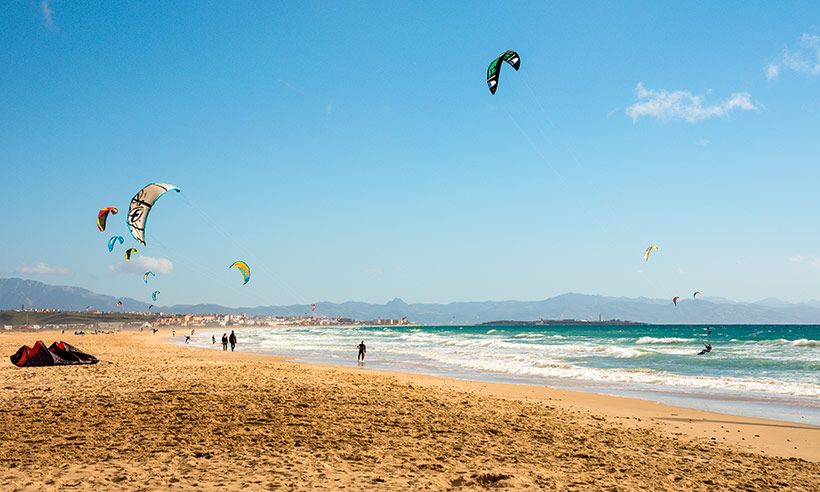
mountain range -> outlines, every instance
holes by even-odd
[[[615,319],[648,323],[673,324],[820,324],[820,300],[797,304],[771,298],[751,303],[718,298],[681,299],[675,307],[670,300],[645,298],[609,297],[605,296],[569,293],[547,299],[534,301],[501,301],[455,302],[444,304],[420,303],[409,304],[397,298],[382,305],[352,301],[341,303],[319,302],[316,311],[317,316],[342,317],[364,320],[407,318],[412,321],[424,324],[469,324],[500,320],[574,319],[580,320]],[[99,294],[77,287],[48,285],[41,282],[16,278],[0,279],[0,309],[45,308],[80,311],[89,306],[96,310],[113,311],[117,300],[122,300],[126,311],[148,311],[149,304],[131,299]],[[263,306],[233,308],[212,304],[178,305],[153,308],[165,313],[192,314],[213,313],[284,316],[299,316],[311,312],[308,305]]]

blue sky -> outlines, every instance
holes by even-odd
[[[142,2],[129,4],[26,0],[2,3],[0,19],[0,277],[19,276],[145,300],[158,288],[164,304],[210,302],[236,306],[354,300],[382,302],[398,296],[409,302],[542,298],[570,291],[629,296],[670,297],[693,292],[750,301],[771,296],[796,301],[820,298],[820,193],[820,10],[814,2],[747,2],[664,4],[654,2],[604,3],[352,2]],[[151,181],[175,183],[183,192],[163,199],[152,213],[140,262],[124,265],[122,250],[107,251],[108,232],[128,237],[123,213],[135,191]],[[491,97],[484,78],[488,62],[507,48],[521,53],[521,71],[502,68],[499,91]],[[95,214],[104,205],[121,208],[104,235],[96,230]],[[240,258],[253,268],[252,282],[242,288],[240,274],[225,267]],[[641,252],[650,243],[660,244],[660,252],[646,265]],[[140,269],[162,270],[149,287],[142,283]]]

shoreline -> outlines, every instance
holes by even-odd
[[[504,371],[496,372],[492,369],[474,369],[467,365],[451,364],[440,358],[428,360],[409,352],[396,352],[395,345],[392,351],[373,353],[375,357],[368,360],[367,369],[372,370],[427,375],[481,382],[539,386],[638,399],[665,404],[670,406],[752,418],[768,419],[775,414],[780,421],[820,426],[820,409],[815,398],[803,395],[791,395],[787,393],[769,392],[769,388],[761,390],[710,385],[725,383],[722,381],[698,381],[698,376],[676,373],[662,374],[657,378],[669,380],[649,382],[601,379],[595,373],[592,378],[565,376],[541,376],[533,374]],[[253,342],[239,345],[254,352],[287,357],[295,361],[313,364],[343,367],[356,367],[351,359],[340,358],[338,350],[325,348],[321,341],[318,346],[324,348],[287,348],[276,344],[266,346],[264,337],[261,344],[255,332],[267,332],[269,328],[243,327],[237,329],[237,333],[250,332]],[[733,385],[748,384],[764,386],[772,383],[763,377],[755,379],[751,376],[745,380],[730,381]],[[190,346],[210,348],[210,344],[194,339]],[[633,378],[621,368],[618,378]],[[210,333],[212,328],[200,328],[200,333]],[[606,371],[592,366],[591,371]],[[172,342],[182,344],[180,340]]]
[[[640,400],[524,385],[473,382],[439,377],[297,363],[272,355],[199,349],[168,343],[165,336],[133,331],[104,335],[77,336],[52,332],[0,334],[0,353],[13,353],[21,344],[62,339],[101,359],[96,365],[29,368],[0,364],[0,430],[5,438],[0,444],[0,490],[189,490],[197,488],[236,491],[273,489],[304,490],[433,490],[502,487],[516,490],[601,489],[705,490],[709,489],[812,490],[820,473],[820,429],[769,420],[743,418],[670,407]]]
[[[270,353],[237,351],[232,354],[257,360],[270,360],[352,373],[364,372],[375,376],[396,378],[407,383],[468,392],[482,395],[531,401],[613,418],[628,426],[659,429],[670,436],[686,436],[692,439],[715,439],[743,451],[761,453],[771,456],[799,458],[820,463],[820,426],[785,420],[760,418],[672,405],[655,400],[601,393],[582,389],[567,389],[528,383],[487,381],[429,374],[410,371],[375,369],[301,360],[297,357]],[[160,341],[187,349],[206,352],[221,350],[184,344],[169,337],[163,337]]]

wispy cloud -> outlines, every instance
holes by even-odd
[[[635,122],[642,117],[653,117],[662,121],[682,120],[692,123],[716,117],[725,117],[735,110],[756,110],[760,108],[752,102],[750,93],[734,93],[726,100],[713,104],[704,104],[704,95],[696,95],[688,91],[669,91],[662,89],[647,89],[641,81],[636,86],[635,93],[638,101],[626,109],[626,114]]]
[[[284,86],[287,89],[293,92],[295,92],[301,95],[305,95],[304,91],[300,88],[293,84],[287,81],[282,79],[278,79],[278,82]]]
[[[43,21],[46,28],[55,31],[59,29],[54,20],[53,11],[50,4],[49,0],[41,0],[40,6],[43,17]]]
[[[766,75],[767,79],[772,80],[777,79],[784,70],[790,70],[806,74],[812,76],[816,76],[820,75],[820,35],[810,34],[803,34],[797,45],[794,49],[785,48],[777,58],[766,66]]]
[[[820,269],[820,257],[805,257],[807,256],[797,254],[790,257],[789,261],[796,263],[803,264],[807,265],[813,268]]]
[[[25,274],[48,275],[71,275],[72,271],[68,268],[51,266],[44,262],[40,262],[32,266],[26,265],[21,266],[16,269],[17,273]]]
[[[129,262],[121,263],[114,265],[109,265],[108,269],[110,273],[119,274],[142,274],[148,271],[154,272],[156,274],[170,274],[174,268],[172,261],[166,258],[156,258],[148,256],[138,256]]]

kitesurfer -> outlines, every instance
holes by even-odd
[[[357,360],[360,361],[364,361],[365,356],[366,352],[366,347],[363,341],[361,341],[361,343],[357,346],[358,348],[358,353]]]
[[[703,355],[707,353],[711,352],[712,348],[713,347],[709,344],[708,343],[704,344],[705,348],[700,351],[697,355]]]
[[[231,351],[233,352],[235,347],[237,343],[237,338],[233,330],[232,331],[230,335],[229,340],[231,347]]]
[[[223,333],[221,341],[222,341],[223,349],[223,351],[227,351],[228,343],[228,338],[227,333]]]

